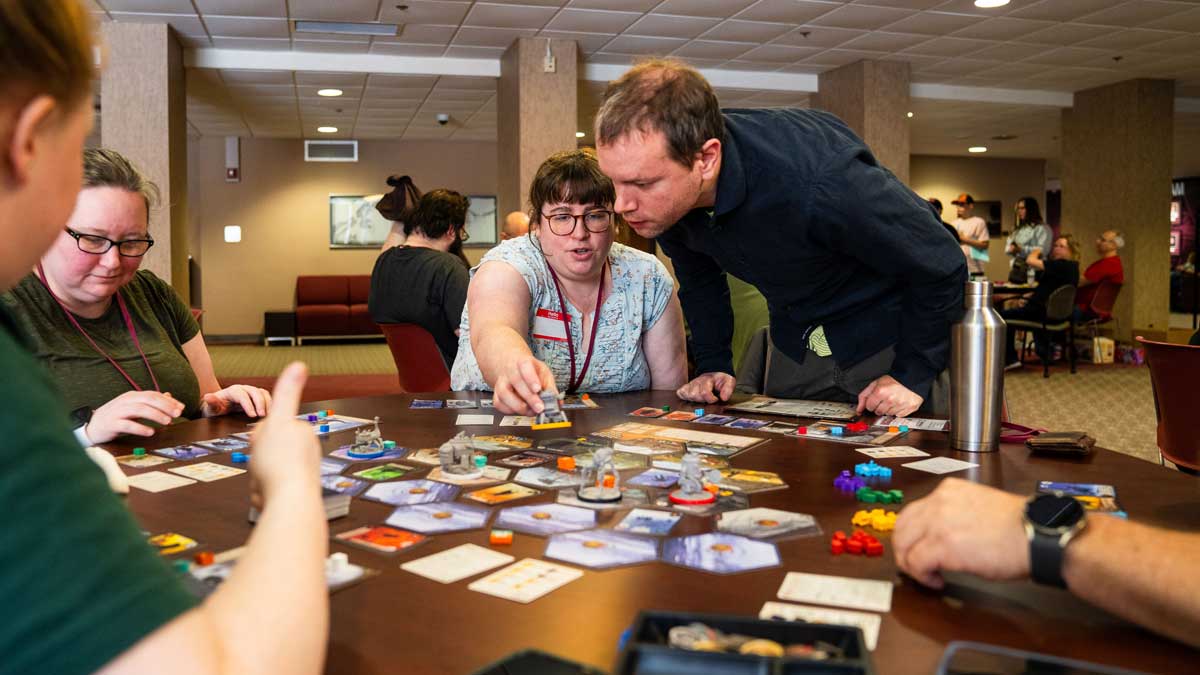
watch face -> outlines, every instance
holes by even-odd
[[[1081,504],[1071,497],[1052,495],[1042,495],[1028,503],[1026,514],[1032,523],[1043,528],[1056,529],[1073,526],[1084,514],[1084,510]]]

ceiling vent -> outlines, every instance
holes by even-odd
[[[358,162],[358,142],[354,140],[304,140],[304,160],[311,162]]]

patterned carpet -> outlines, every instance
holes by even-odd
[[[1156,421],[1148,368],[1143,367],[1081,364],[1077,374],[1071,376],[1065,366],[1056,366],[1048,379],[1042,379],[1040,366],[1031,366],[1006,374],[1006,388],[1011,418],[1017,423],[1059,431],[1083,430],[1098,440],[1098,445],[1158,463],[1158,452],[1155,441]],[[386,344],[328,344],[291,347],[284,346],[222,345],[210,347],[218,378],[225,382],[248,378],[272,378],[291,360],[303,360],[309,365],[313,378],[305,400],[347,397],[395,391],[395,368]],[[263,387],[272,380],[267,379],[254,381]]]

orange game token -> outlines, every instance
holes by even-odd
[[[513,541],[513,532],[509,530],[492,529],[489,535],[489,543],[492,545],[511,545]]]
[[[603,480],[603,488],[613,488],[615,485],[615,477],[611,475],[606,475]]]
[[[718,494],[720,490],[718,486],[711,484],[704,485],[704,490],[713,494]]]
[[[209,551],[203,551],[195,554],[194,561],[199,565],[204,566],[211,565],[214,560],[214,554]]]
[[[560,471],[568,472],[573,471],[576,467],[576,463],[574,457],[568,456],[559,457],[557,461],[557,466]]]

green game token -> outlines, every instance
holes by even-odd
[[[670,412],[670,406],[668,405],[664,405],[663,407],[662,405],[662,410],[665,412]]]
[[[189,561],[185,560],[175,560],[172,564],[175,571],[179,573],[188,573],[190,569],[190,565]]]
[[[395,449],[396,445],[395,441],[389,440],[385,440],[383,443],[384,449],[389,450]]]
[[[144,456],[146,453],[146,449],[143,447],[134,448],[132,454],[135,456]]]
[[[473,458],[474,465],[478,468],[486,467],[487,460],[486,455],[475,455]]]

